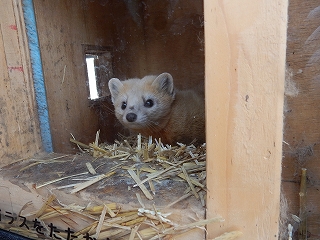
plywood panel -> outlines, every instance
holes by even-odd
[[[21,2],[19,1],[8,1],[8,3],[3,5],[0,10],[0,72],[1,76],[0,81],[0,157],[0,166],[12,162],[21,158],[30,157],[41,150],[41,144],[39,132],[38,121],[36,112],[34,94],[30,69],[31,69],[25,32],[24,25]]]
[[[289,214],[288,222],[295,226],[295,230],[297,230],[297,225],[290,216],[290,214],[299,215],[299,184],[301,173],[301,168],[307,168],[307,205],[308,239],[319,239],[320,235],[319,222],[319,205],[320,197],[319,193],[320,181],[320,166],[319,161],[320,147],[319,143],[320,135],[319,127],[320,121],[320,44],[319,26],[320,18],[320,14],[319,1],[313,0],[291,0],[289,6],[288,36],[287,43],[287,80],[286,99],[284,137],[285,142],[284,147],[283,172],[282,173],[284,194],[287,198],[289,206],[288,214]]]
[[[90,107],[88,99],[88,89],[86,85],[85,59],[82,44],[106,46],[110,45],[111,36],[107,37],[109,28],[105,24],[102,18],[98,18],[101,11],[96,14],[94,13],[100,5],[88,4],[92,1],[42,1],[36,0],[34,2],[44,74],[49,110],[49,114],[53,143],[54,151],[59,152],[72,152],[75,146],[69,142],[71,132],[78,140],[87,143],[92,142],[95,136],[95,132],[99,129],[99,119],[98,114],[94,108]]]
[[[181,1],[145,0],[143,1],[133,1],[129,4],[125,4],[125,1],[112,1],[115,23],[114,37],[115,61],[115,75],[120,78],[141,77],[152,74],[158,74],[164,72],[169,72],[173,75],[177,88],[191,88],[203,83],[204,79],[204,38],[203,0],[189,0]]]
[[[145,29],[146,53],[147,65],[146,72],[153,73],[166,72],[170,72],[175,79],[177,87],[187,89],[204,83],[204,35],[203,0],[194,0],[171,2],[173,1],[152,1],[148,0],[145,12]]]
[[[215,1],[206,0],[204,5],[205,15],[206,83],[207,143],[207,182],[208,190],[207,217],[220,215],[225,219],[225,223],[207,226],[209,231],[208,239],[212,239],[225,231],[240,230],[244,234],[237,239],[278,239],[278,227],[282,146],[283,97],[284,91],[286,35],[287,13],[287,1],[279,0],[262,1],[248,0],[244,2],[219,0]]]

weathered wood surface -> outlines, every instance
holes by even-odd
[[[41,145],[33,86],[33,82],[28,49],[27,38],[25,32],[25,28],[22,10],[21,1],[6,1],[6,4],[1,4],[0,13],[0,98],[0,167],[20,158],[28,158],[41,150]]]
[[[19,213],[27,218],[31,231],[35,215],[28,216],[30,212],[38,211],[44,204],[51,194],[54,194],[57,200],[52,204],[56,210],[60,204],[85,207],[89,206],[91,207],[111,203],[116,203],[119,208],[123,211],[135,209],[142,207],[139,202],[136,194],[140,194],[142,203],[146,209],[152,210],[156,209],[164,213],[172,213],[168,218],[172,221],[180,225],[188,224],[196,221],[201,220],[205,217],[205,209],[198,198],[197,200],[193,195],[176,203],[172,206],[166,207],[183,196],[188,184],[174,179],[165,179],[153,182],[155,191],[153,196],[153,200],[148,200],[138,187],[133,187],[136,182],[133,180],[125,169],[121,169],[122,166],[131,166],[135,163],[131,160],[110,159],[102,157],[97,159],[86,154],[69,155],[57,154],[41,154],[31,159],[21,161],[15,164],[9,165],[0,170],[0,178],[1,184],[0,191],[1,195],[0,202],[0,207],[3,212],[7,211],[15,214]],[[64,230],[69,227],[74,231],[78,231],[90,225],[95,220],[91,219],[86,219],[79,214],[71,214],[63,215],[57,210],[60,214],[56,217],[47,219],[43,221],[48,225],[52,223],[59,229]],[[71,194],[72,187],[63,188],[59,189],[59,187],[87,181],[89,177],[96,177],[101,174],[109,172],[111,168],[121,164],[121,166],[115,170],[115,174],[100,181],[76,193]],[[179,236],[173,236],[178,240],[200,240],[205,239],[205,230],[196,228]],[[91,175],[85,165],[89,161],[96,170],[97,175]],[[65,177],[63,180],[37,188],[36,187],[49,181],[59,179]],[[141,179],[145,179],[145,174],[141,171],[139,175]],[[140,230],[149,226],[146,224],[141,224]],[[2,223],[7,222],[8,218],[3,216]],[[150,184],[145,184],[151,193]],[[96,218],[99,219],[99,215],[95,214]],[[70,178],[72,176],[78,174],[78,176]],[[24,226],[20,230],[26,230]]]
[[[212,239],[227,231],[236,230],[242,231],[243,235],[236,239],[277,239],[278,235],[281,166],[282,150],[283,105],[284,91],[287,14],[287,1],[279,0],[262,1],[264,0],[230,1],[219,0],[215,1],[206,0],[204,4],[205,16],[206,82],[207,143],[207,177],[208,195],[207,218],[217,214],[225,218],[225,222],[219,225],[208,225],[208,239]]]
[[[99,129],[97,114],[94,109],[89,107],[88,92],[86,82],[85,59],[83,51],[82,44],[94,44],[98,42],[103,45],[110,44],[96,36],[98,25],[93,25],[94,19],[90,18],[92,12],[87,7],[84,1],[41,1],[35,0],[34,3],[39,39],[47,97],[53,145],[54,152],[72,152],[72,146],[69,142],[70,132],[77,138],[85,142],[94,141],[95,132]]]
[[[287,46],[287,51],[286,104],[284,114],[284,136],[283,155],[282,188],[289,205],[287,223],[291,223],[297,231],[298,224],[291,218],[291,214],[299,215],[299,185],[302,167],[307,169],[307,223],[308,239],[319,239],[320,234],[319,221],[320,214],[319,203],[320,197],[319,193],[320,183],[320,166],[319,162],[320,146],[319,142],[320,136],[319,126],[320,122],[320,36],[319,28],[320,24],[320,12],[319,1],[315,0],[293,0],[289,2],[289,11]]]

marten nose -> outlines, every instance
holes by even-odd
[[[137,119],[137,115],[134,113],[129,113],[126,115],[126,119],[129,121],[127,122],[133,122]]]

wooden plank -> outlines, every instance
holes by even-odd
[[[99,184],[89,186],[76,194],[70,194],[70,188],[58,188],[70,184],[69,172],[78,175],[82,173],[83,168],[88,161],[95,166],[100,166],[97,170],[98,174],[107,173],[117,166],[114,161],[122,162],[116,159],[107,159],[103,158],[97,159],[86,154],[82,155],[68,155],[63,157],[64,162],[47,164],[48,162],[25,169],[25,165],[30,166],[36,159],[42,161],[60,158],[62,154],[46,154],[5,167],[1,170],[0,179],[1,184],[0,191],[1,197],[0,206],[3,212],[7,211],[27,217],[27,224],[32,231],[33,221],[42,211],[44,206],[51,210],[38,217],[44,221],[43,226],[51,223],[59,229],[67,230],[69,226],[72,231],[77,232],[86,228],[85,232],[89,231],[88,227],[98,220],[104,205],[110,208],[107,215],[112,217],[117,224],[128,222],[124,227],[129,227],[138,216],[136,212],[141,206],[136,196],[140,193],[144,206],[141,212],[145,211],[148,216],[159,218],[160,214],[174,223],[176,230],[185,226],[194,226],[195,222],[202,221],[205,216],[205,210],[200,201],[192,197],[181,201],[170,207],[168,205],[183,195],[187,185],[178,180],[167,179],[156,184],[157,193],[153,196],[153,200],[148,200],[141,192],[140,188],[132,188],[128,191],[128,186],[134,184],[130,177],[125,169],[120,169],[107,181],[100,181]],[[174,235],[176,240],[200,240],[205,239],[205,230],[199,227],[178,236]],[[41,188],[35,188],[34,185],[56,179],[58,175],[62,178],[60,182],[54,182]],[[123,214],[116,216],[120,211],[131,212],[136,216],[124,221],[127,215]],[[14,222],[18,223],[15,229],[26,230],[26,227],[18,227],[22,219],[18,219]],[[83,181],[76,181],[86,183],[90,174],[82,176]],[[166,227],[168,231],[172,231],[171,226],[164,226],[159,223],[161,227]],[[83,212],[86,216],[79,215],[76,211]],[[68,207],[72,212],[66,215]],[[82,211],[85,207],[89,211],[86,213]],[[111,238],[110,234],[101,239]],[[3,214],[3,222],[8,220]],[[75,162],[80,168],[73,167]],[[52,202],[52,193],[56,199]],[[167,216],[161,214],[166,213],[172,213]],[[149,211],[157,211],[156,215]],[[5,223],[1,225],[7,230]],[[163,217],[161,222],[165,224]],[[47,232],[43,228],[41,232]],[[22,167],[26,170],[21,171]],[[64,173],[60,172],[63,168]]]
[[[320,234],[319,223],[318,219],[320,214],[319,204],[320,166],[319,161],[320,147],[319,143],[320,135],[319,127],[320,121],[320,107],[319,103],[320,99],[320,57],[319,46],[320,42],[319,33],[319,20],[320,14],[319,1],[315,0],[291,0],[289,4],[288,12],[289,16],[288,27],[287,52],[287,70],[286,107],[284,112],[285,116],[284,135],[284,141],[285,139],[282,177],[284,194],[288,201],[288,215],[292,214],[299,215],[299,184],[301,173],[301,168],[307,168],[307,208],[308,212],[307,219],[307,225],[308,239],[318,239]],[[287,223],[293,224],[292,218],[287,218]]]
[[[94,139],[96,131],[99,129],[98,122],[98,115],[94,108],[90,107],[86,83],[85,58],[83,51],[82,44],[100,45],[111,44],[102,35],[104,31],[97,31],[97,28],[104,29],[103,25],[91,23],[98,19],[90,17],[93,14],[85,1],[69,1],[67,2],[62,0],[54,1],[47,0],[43,1],[33,0],[35,10],[43,68],[44,77],[47,95],[50,122],[52,137],[54,151],[68,153],[77,151],[69,140],[71,133],[82,142],[89,144]],[[47,21],[47,19],[54,19],[54,21]]]
[[[37,152],[41,151],[41,144],[34,98],[33,84],[31,76],[31,71],[30,60],[28,55],[27,38],[25,33],[21,2],[12,0],[1,7],[0,12],[1,17],[0,22],[0,70],[1,74],[0,85],[0,101],[1,113],[0,134],[1,138],[0,145],[0,166],[4,165],[24,157],[29,157]]]
[[[205,20],[206,78],[207,148],[207,184],[208,188],[207,203],[207,219],[220,214],[226,221],[219,226],[213,225],[208,225],[208,239],[212,239],[228,231],[237,230],[244,232],[242,236],[236,239],[277,239],[280,195],[280,180],[282,149],[283,96],[284,88],[287,11],[287,0],[276,0],[264,1],[260,0],[232,1],[219,0],[215,1],[204,0]]]
[[[142,50],[138,52],[144,53],[139,57],[146,60],[139,66],[140,72],[138,73],[141,77],[150,74],[158,74],[162,72],[170,72],[174,78],[176,87],[180,89],[189,89],[203,84],[204,80],[204,30],[203,7],[203,0],[188,0],[172,2],[167,0],[163,1],[145,0],[140,2],[145,3],[147,7],[143,10],[144,14],[143,22],[144,26],[142,40],[136,39],[136,43]],[[136,57],[136,53],[133,53],[131,57],[133,62]],[[128,28],[130,35],[133,35],[132,30]]]

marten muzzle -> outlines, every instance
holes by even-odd
[[[137,115],[134,113],[128,113],[126,116],[127,121],[130,122],[135,122],[137,118]]]

